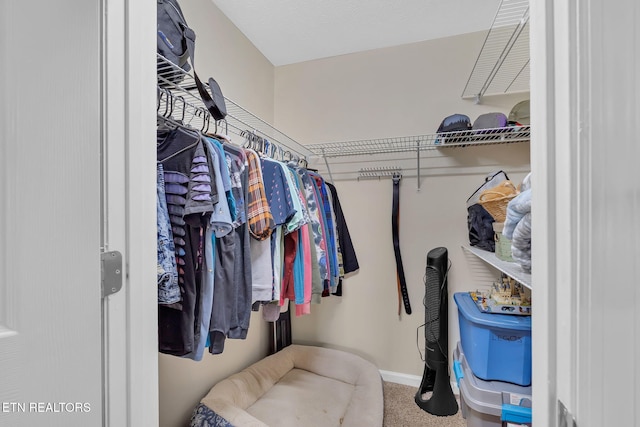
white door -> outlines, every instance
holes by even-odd
[[[101,245],[101,33],[99,0],[41,2],[18,0],[0,1],[0,267],[0,426],[97,426],[102,424],[102,358],[100,249]]]
[[[158,424],[155,184],[155,10],[153,2],[127,2],[123,0],[1,0],[0,5],[0,426],[153,426]],[[123,290],[102,300],[100,253],[118,249],[123,255]]]
[[[533,264],[534,297],[542,310],[536,310],[533,329],[534,338],[534,425],[567,427],[639,426],[640,372],[637,366],[640,355],[640,300],[638,292],[638,260],[640,256],[640,191],[639,146],[637,135],[637,124],[640,111],[640,38],[636,27],[640,14],[637,0],[619,1],[614,9],[600,1],[546,1],[532,3],[532,167],[534,171]]]

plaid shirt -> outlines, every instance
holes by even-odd
[[[246,150],[248,165],[248,188],[247,211],[247,218],[250,234],[257,240],[264,240],[270,237],[272,232],[275,227],[275,223],[269,207],[263,182],[259,156],[253,150]]]

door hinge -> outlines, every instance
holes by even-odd
[[[122,254],[117,251],[101,252],[101,277],[102,297],[104,298],[118,292],[122,287],[122,278],[123,274],[122,261]]]

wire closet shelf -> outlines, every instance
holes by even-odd
[[[530,141],[530,126],[518,126],[488,129],[451,132],[440,134],[433,134],[398,137],[313,144],[308,145],[307,148],[317,155],[325,158],[392,153],[405,152],[413,152],[425,150],[454,148],[511,143],[526,142]]]
[[[157,112],[159,117],[180,121],[197,129],[215,129],[217,125],[226,131],[242,137],[248,132],[267,140],[284,151],[294,153],[301,158],[307,158],[313,156],[313,152],[276,128],[225,96],[227,112],[226,118],[217,122],[211,117],[204,105],[198,92],[194,77],[191,73],[185,71],[157,53],[157,70],[158,92]],[[204,81],[203,83],[208,90],[208,86]]]
[[[474,98],[479,103],[484,95],[495,95],[529,91],[530,70],[529,65],[529,0],[502,0],[462,94],[462,98]]]

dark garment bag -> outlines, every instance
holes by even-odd
[[[468,207],[468,225],[470,246],[471,245],[488,251],[495,252],[495,243],[493,229],[494,218],[479,204],[475,204]]]

